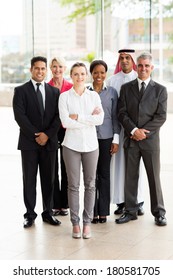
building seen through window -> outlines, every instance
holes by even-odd
[[[172,28],[173,20],[171,13],[173,6],[172,1],[167,0],[149,1],[124,1],[115,0],[111,1],[111,5],[104,9],[104,4],[110,1],[97,0],[93,0],[96,11],[92,14],[69,22],[68,16],[77,8],[72,1],[69,6],[62,6],[62,0],[17,0],[15,1],[7,0],[1,4],[0,15],[0,106],[9,106],[11,101],[11,97],[13,90],[15,84],[22,83],[28,80],[30,76],[29,70],[31,57],[35,55],[43,55],[47,57],[48,61],[54,56],[60,55],[64,56],[67,62],[68,70],[65,75],[69,80],[69,69],[72,64],[77,61],[84,61],[88,66],[91,59],[103,59],[107,62],[109,69],[108,76],[113,74],[117,57],[117,50],[125,47],[134,48],[137,54],[145,50],[151,51],[153,55],[155,68],[153,74],[155,80],[161,80],[168,84],[168,92],[173,87],[169,86],[173,83],[173,33]],[[137,3],[134,10],[134,2]],[[102,8],[100,11],[98,7]]]

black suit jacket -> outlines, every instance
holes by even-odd
[[[167,91],[165,87],[155,82],[151,79],[141,99],[138,87],[138,83],[137,79],[134,80],[125,84],[121,87],[119,100],[118,105],[118,117],[125,130],[124,147],[134,146],[136,143],[136,141],[131,139],[130,140],[131,132],[135,127],[142,128],[149,130],[148,138],[138,142],[141,149],[148,150],[156,150],[160,149],[159,140],[159,132],[160,128],[166,120],[167,102]]]
[[[15,119],[18,124],[20,128],[20,132],[18,146],[18,150],[29,150],[38,149],[40,146],[36,143],[35,138],[35,133],[40,132],[44,132],[49,138],[45,148],[50,151],[56,150],[57,146],[57,133],[59,129],[61,124],[59,116],[58,105],[59,94],[59,90],[45,83],[45,110],[43,118],[42,118],[37,99],[36,93],[32,82],[30,81],[14,89],[13,107]]]

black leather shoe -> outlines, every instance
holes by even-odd
[[[128,213],[124,213],[121,217],[115,220],[115,221],[117,224],[121,224],[126,223],[132,220],[136,220],[137,218],[137,216],[134,216]]]
[[[32,226],[34,222],[34,219],[30,218],[25,218],[24,221],[23,226],[24,228],[28,228]]]
[[[140,216],[144,215],[145,212],[144,211],[143,207],[141,205],[138,210],[137,215]]]
[[[117,208],[114,212],[115,215],[123,214],[125,205],[124,203],[119,203],[121,204],[117,204]]]
[[[61,222],[54,217],[52,216],[45,216],[47,217],[42,217],[43,221],[44,222],[48,223],[52,225],[57,226],[61,224]]]
[[[93,218],[93,221],[92,219],[91,223],[96,224],[100,223],[99,222],[99,219],[97,218]]]
[[[105,217],[103,218],[99,218],[99,223],[106,223],[107,222],[107,218]]]
[[[167,221],[165,217],[166,216],[158,216],[160,217],[155,217],[155,224],[159,226],[163,226],[167,225]]]

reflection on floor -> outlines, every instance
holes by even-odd
[[[0,237],[0,260],[7,260],[71,260],[147,260],[173,260],[173,221],[172,217],[173,209],[172,203],[173,193],[173,189],[172,185],[173,179],[173,148],[169,133],[172,129],[173,117],[172,113],[168,116],[168,120],[163,127],[161,134],[161,157],[162,161],[161,172],[161,178],[165,203],[167,214],[168,225],[164,227],[159,227],[154,224],[154,219],[150,212],[150,207],[148,186],[146,181],[145,203],[144,207],[146,215],[138,217],[137,221],[132,221],[126,224],[120,225],[115,224],[114,205],[111,205],[111,213],[106,224],[92,224],[92,238],[88,240],[81,239],[77,240],[71,238],[72,227],[68,216],[58,216],[58,219],[62,222],[61,226],[56,227],[43,223],[40,215],[42,210],[39,180],[38,183],[38,194],[36,211],[38,215],[34,226],[29,229],[23,229],[23,214],[25,210],[23,203],[20,154],[16,149],[17,144],[18,128],[14,121],[11,108],[0,108],[1,143],[0,148],[0,168],[1,172],[0,181],[1,190],[0,203],[1,211],[0,222],[1,226]],[[81,200],[81,211],[82,209],[82,198]]]

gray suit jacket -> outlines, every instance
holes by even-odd
[[[124,148],[133,147],[137,141],[130,139],[131,131],[136,127],[140,128],[144,128],[150,131],[148,138],[138,142],[139,148],[146,150],[160,150],[159,136],[159,132],[160,128],[166,120],[167,102],[167,91],[165,87],[155,82],[151,79],[141,99],[138,87],[138,83],[137,79],[125,84],[121,87],[120,96],[118,104],[118,116],[119,120],[123,126],[125,131],[124,140]]]

